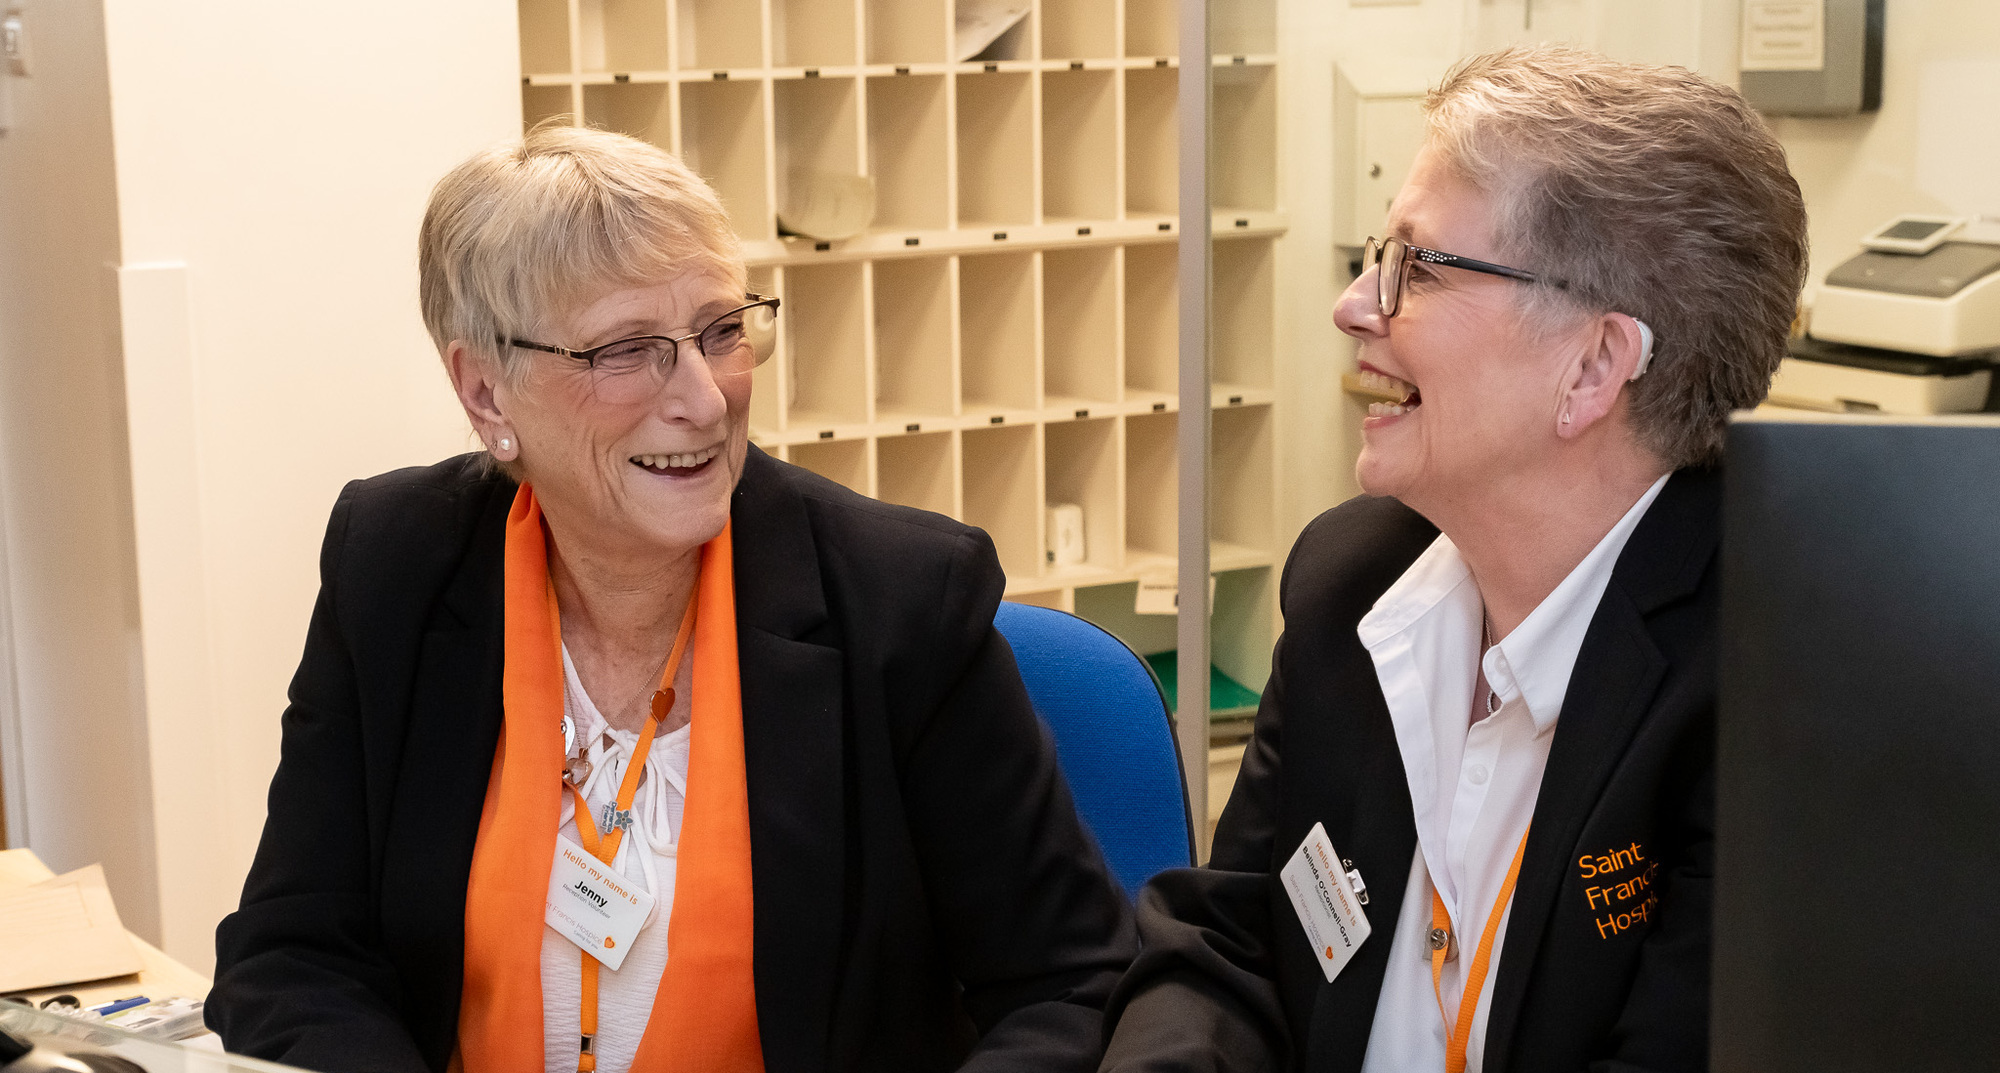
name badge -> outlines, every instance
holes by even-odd
[[[638,889],[623,876],[602,863],[577,843],[560,834],[546,902],[545,922],[611,970],[618,970],[656,902],[653,894]]]
[[[1332,982],[1372,931],[1349,877],[1322,826],[1317,822],[1279,875],[1328,982]]]

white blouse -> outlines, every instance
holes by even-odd
[[[1660,476],[1570,573],[1511,633],[1481,653],[1484,599],[1454,543],[1443,534],[1378,600],[1356,631],[1371,653],[1404,764],[1418,837],[1400,912],[1389,935],[1390,953],[1362,1066],[1363,1073],[1443,1069],[1447,1050],[1445,1017],[1456,1023],[1468,966],[1532,817],[1566,694],[1585,635],[1627,541],[1671,475]],[[1468,1073],[1481,1073],[1490,1007],[1503,956],[1510,899],[1490,951],[1489,970],[1475,1004],[1466,1053]],[[1461,956],[1445,963],[1440,986],[1434,988],[1428,943],[1434,887],[1459,936]],[[1482,682],[1501,701],[1492,711],[1474,684]],[[1386,885],[1401,877],[1391,874],[1376,881]]]
[[[655,894],[654,911],[617,971],[599,966],[597,1069],[602,1073],[628,1073],[647,1024],[668,956],[667,937],[676,877],[676,856],[690,755],[690,725],[655,738],[634,796],[632,823],[611,866],[636,886]],[[576,1073],[580,1048],[581,950],[574,942],[545,924],[540,961],[544,1014],[545,1069],[550,1073]],[[565,712],[574,722],[593,771],[581,789],[593,815],[614,802],[637,742],[637,733],[611,729],[584,689],[565,646]],[[564,790],[559,832],[580,844],[573,794]]]

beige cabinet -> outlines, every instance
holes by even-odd
[[[1139,577],[1172,574],[1176,556],[1176,183],[1177,7],[1171,0],[1039,0],[1017,26],[972,60],[961,59],[951,0],[520,0],[523,117],[530,124],[555,116],[633,134],[677,152],[721,191],[751,263],[754,285],[784,298],[780,350],[756,375],[752,439],[769,451],[872,496],[948,514],[989,531],[1008,575],[1008,597],[1092,614],[1146,652],[1172,647],[1172,618],[1131,613]],[[1275,0],[1218,4],[1214,30],[1215,347],[1213,556],[1217,593],[1216,663],[1254,689],[1262,686],[1275,619],[1269,575],[1278,557],[1274,351],[1275,251],[1288,226],[1278,195],[1278,81]],[[876,214],[866,234],[834,242],[783,234],[779,218],[815,172],[867,176],[876,188]],[[1048,513],[1055,505],[1082,508],[1081,561],[1057,561]]]

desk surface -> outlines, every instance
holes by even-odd
[[[22,995],[36,1000],[55,994],[73,994],[86,1006],[136,995],[157,999],[171,997],[205,998],[213,981],[174,960],[128,930],[128,935],[143,965],[139,973],[68,986],[35,990]],[[29,849],[0,850],[0,889],[35,884],[55,876]]]

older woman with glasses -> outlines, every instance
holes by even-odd
[[[350,484],[334,508],[321,559],[322,588],[292,691],[264,837],[237,912],[222,923],[209,1019],[230,1049],[321,1070],[589,1073],[835,1069],[1090,1069],[1101,1050],[1101,1006],[1135,949],[1127,908],[1074,810],[1005,643],[991,625],[1004,578],[986,535],[938,516],[874,502],[769,457],[746,442],[753,368],[772,353],[779,300],[749,292],[737,245],[715,193],[660,149],[605,132],[546,126],[461,164],[435,189],[419,243],[423,315],[484,452]]]
[[[1719,472],[1726,414],[1760,401],[1783,353],[1806,263],[1805,212],[1780,145],[1737,93],[1682,69],[1625,65],[1569,49],[1491,53],[1463,62],[1426,99],[1428,139],[1333,319],[1358,342],[1359,366],[1396,397],[1370,406],[1356,473],[1367,495],[1321,515],[1298,539],[1281,590],[1286,623],[1249,748],[1206,868],[1162,874],[1140,896],[1141,955],[1114,997],[1107,1069],[1446,1071],[1705,1070],[1713,848]]]

